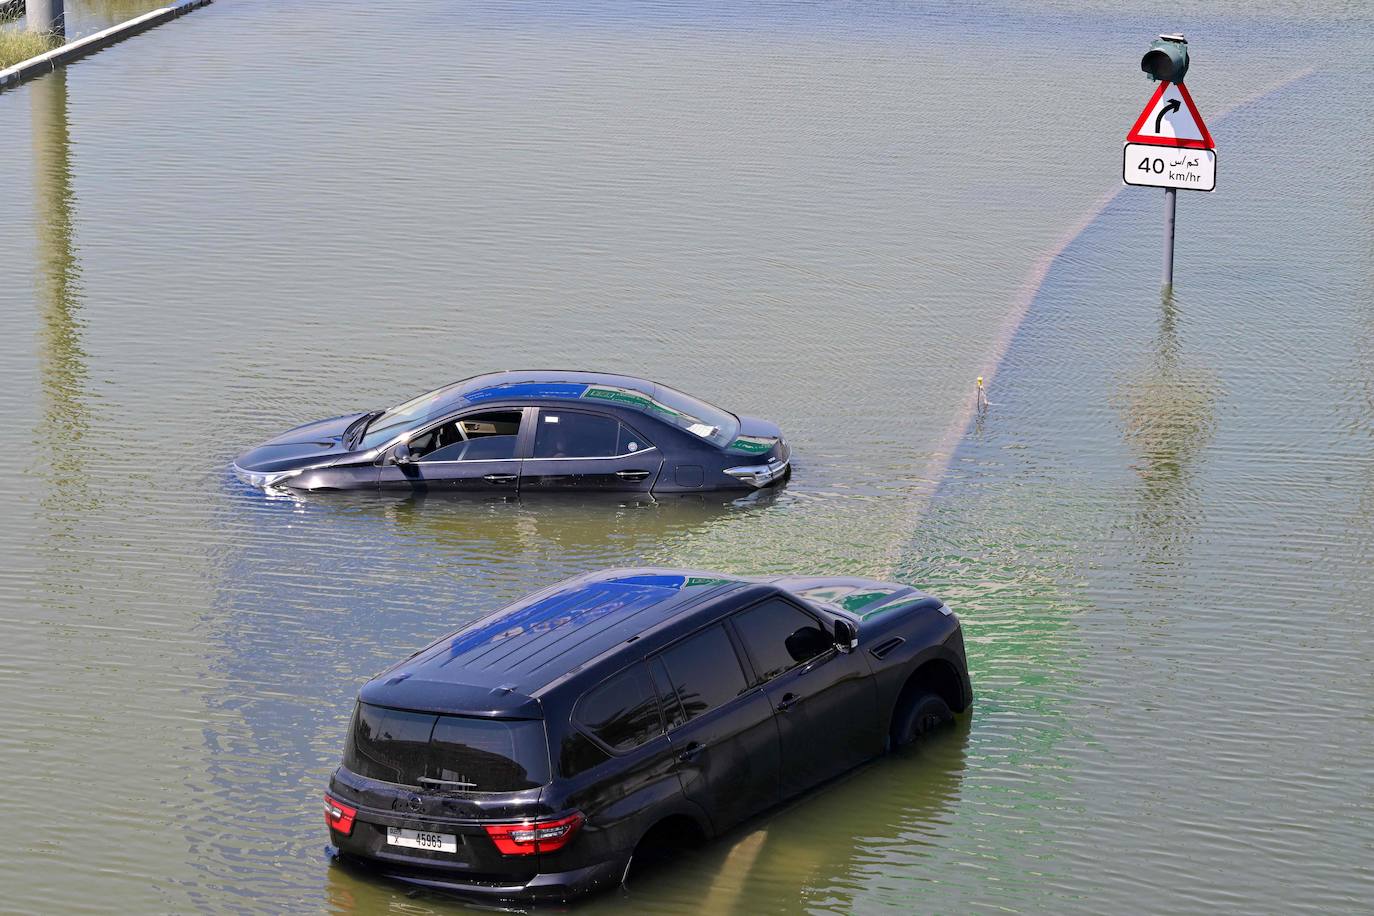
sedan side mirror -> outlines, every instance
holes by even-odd
[[[853,624],[846,620],[841,619],[834,622],[834,638],[836,646],[843,652],[848,652],[856,648],[858,644],[858,637],[857,630]]]
[[[405,465],[413,463],[414,459],[407,443],[401,443],[393,448],[392,453],[392,458],[395,465]]]

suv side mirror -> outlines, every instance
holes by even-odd
[[[405,465],[413,463],[414,459],[407,443],[401,443],[394,447],[392,451],[392,460],[395,465]]]
[[[848,652],[856,648],[858,644],[858,636],[857,631],[853,624],[846,620],[841,619],[834,622],[834,640],[837,647],[843,652]]]

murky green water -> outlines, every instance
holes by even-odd
[[[539,7],[223,1],[0,98],[0,518],[0,759],[4,905],[22,911],[453,910],[328,865],[318,801],[359,682],[401,654],[498,603],[577,571],[613,563],[685,563],[745,573],[824,570],[895,576],[934,588],[960,607],[979,701],[970,724],[913,755],[885,760],[628,890],[588,905],[588,912],[1367,910],[1374,895],[1374,635],[1374,325],[1371,321],[1371,18],[1362,4],[1208,8],[1185,23],[1196,47],[1192,93],[1208,115],[1310,66],[1316,71],[1210,124],[1220,146],[1219,192],[1180,200],[1179,293],[1157,298],[1159,195],[1128,188],[1055,260],[994,380],[991,412],[965,429],[966,409],[1029,275],[1116,180],[1120,137],[1150,90],[1133,59],[1152,32],[1176,25],[1174,7],[1024,3],[939,10],[611,5],[554,15]],[[777,496],[743,504],[468,503],[375,498],[265,500],[224,472],[238,448],[304,419],[376,405],[475,371],[538,364],[622,367],[784,424],[798,456],[794,482]],[[1032,73],[1050,45],[1067,73]]]

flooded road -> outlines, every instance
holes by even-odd
[[[623,912],[1365,910],[1374,896],[1373,755],[1374,257],[1369,171],[1372,79],[1356,64],[1374,29],[1360,4],[1315,4],[1290,17],[1229,3],[1192,21],[1194,98],[1208,115],[1309,67],[1315,71],[1209,125],[1220,146],[1217,194],[1181,196],[1177,296],[1158,299],[1159,194],[1128,188],[1052,264],[995,378],[989,415],[965,427],[973,385],[1036,265],[1116,181],[1120,138],[1150,89],[1133,64],[1165,4],[1123,15],[1066,3],[977,5],[935,13],[608,5],[552,16],[537,6],[463,7],[424,1],[380,16],[374,4],[223,1],[1,97],[0,292],[0,686],[0,819],[14,839],[0,866],[7,907],[22,911],[452,911],[458,904],[356,876],[328,863],[318,793],[338,759],[351,697],[363,679],[436,635],[536,587],[604,564],[667,563],[751,573],[839,572],[898,577],[944,594],[964,616],[977,701],[971,723],[914,754],[885,760],[586,910]],[[388,404],[443,382],[491,369],[548,364],[625,369],[782,424],[796,451],[794,481],[781,493],[743,502],[503,503],[357,497],[265,500],[225,471],[240,447],[307,419]],[[1072,79],[1031,72],[1048,42],[1074,54]]]

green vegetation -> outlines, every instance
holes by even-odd
[[[0,30],[0,69],[4,69],[45,52],[59,45],[61,41],[53,36],[22,31]]]

